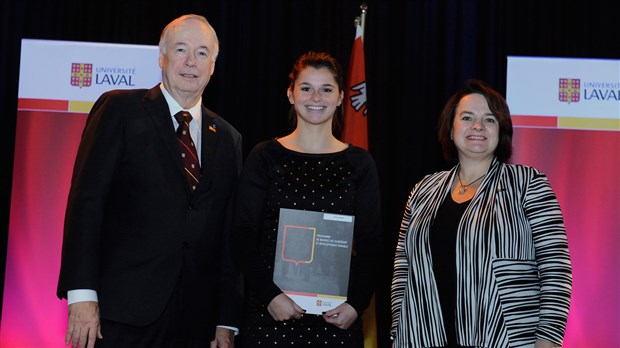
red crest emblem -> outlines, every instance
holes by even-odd
[[[559,81],[559,101],[569,103],[574,102],[578,102],[580,98],[580,79],[560,78]]]
[[[87,87],[91,86],[92,82],[92,77],[93,65],[86,63],[72,63],[71,74],[71,86]]]

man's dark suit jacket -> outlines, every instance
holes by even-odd
[[[195,192],[191,192],[185,177],[180,151],[169,109],[159,85],[149,90],[111,91],[102,95],[95,104],[87,120],[76,159],[66,213],[61,267],[57,295],[64,299],[69,289],[95,289],[98,294],[101,318],[139,326],[151,323],[162,313],[175,287],[179,285],[188,319],[197,338],[213,336],[215,325],[239,326],[240,286],[237,272],[231,261],[229,239],[232,199],[242,162],[241,135],[227,122],[202,106],[202,142],[201,163],[202,177]]]

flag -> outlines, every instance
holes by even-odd
[[[367,100],[366,80],[365,71],[365,61],[363,43],[363,36],[362,19],[355,22],[356,32],[348,69],[344,106],[344,125],[341,136],[341,140],[345,142],[368,150]],[[374,295],[369,306],[363,313],[364,348],[373,348],[377,347],[377,336],[375,302]]]
[[[367,100],[364,53],[363,42],[363,31],[361,21],[356,21],[356,33],[350,60],[348,71],[344,105],[344,127],[342,131],[342,141],[361,147],[368,150],[368,138],[367,111],[366,104]]]

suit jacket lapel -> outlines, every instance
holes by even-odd
[[[214,114],[203,106],[202,109],[202,128],[201,132],[202,136],[201,149],[201,169],[202,173],[201,183],[199,183],[199,188],[209,187],[211,180],[211,175],[210,166],[214,161],[219,141],[218,132],[218,126]]]
[[[158,84],[149,90],[145,96],[144,103],[147,111],[155,126],[155,127],[161,138],[167,151],[167,158],[163,159],[174,166],[174,170],[178,173],[178,177],[184,185],[188,194],[191,193],[185,174],[182,159],[179,152],[179,145],[176,136],[168,105]]]

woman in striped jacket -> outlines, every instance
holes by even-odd
[[[395,348],[408,347],[561,347],[565,330],[571,295],[572,271],[565,229],[559,204],[546,176],[535,168],[506,163],[511,154],[512,127],[508,105],[500,94],[480,80],[469,80],[447,103],[440,116],[439,137],[446,159],[458,159],[458,163],[450,170],[428,175],[415,185],[406,205],[396,250],[391,293],[392,321],[391,333]]]

